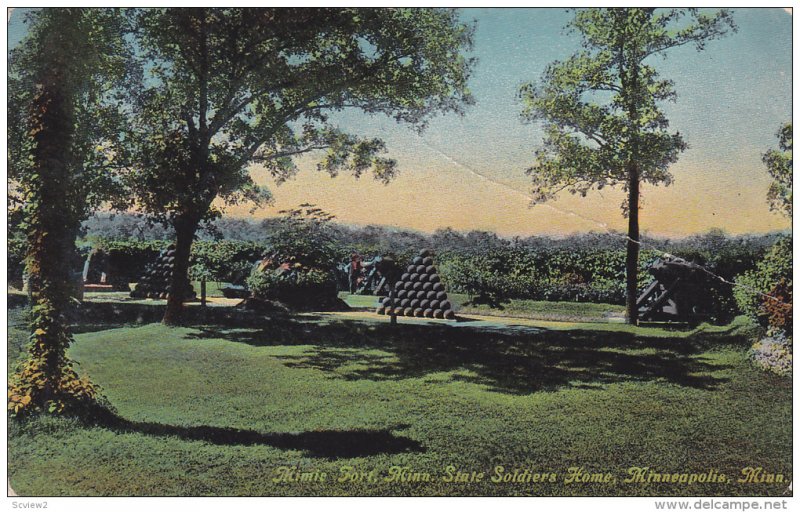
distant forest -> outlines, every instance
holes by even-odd
[[[624,248],[626,240],[624,233],[580,233],[559,237],[539,235],[524,237],[502,237],[492,232],[476,230],[463,232],[444,227],[430,234],[412,230],[378,225],[356,226],[333,222],[329,226],[340,245],[355,247],[371,247],[376,251],[394,254],[405,254],[425,247],[438,252],[475,253],[507,248],[539,250],[611,250]],[[700,251],[706,253],[734,245],[745,246],[755,252],[761,252],[774,244],[786,231],[731,236],[720,229],[712,229],[707,232],[680,238],[642,236],[642,247],[669,252]],[[160,224],[147,222],[144,218],[128,213],[97,213],[84,222],[82,232],[84,239],[125,240],[174,240],[174,232]],[[197,234],[199,240],[211,241],[216,240],[263,242],[279,221],[279,217],[257,220],[223,217],[201,226]]]

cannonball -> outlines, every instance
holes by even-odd
[[[408,291],[403,289],[404,290],[400,290],[396,293],[396,297],[401,299],[407,297]]]
[[[446,320],[447,319],[450,320],[454,320],[455,318],[455,312],[454,314],[453,310],[447,310],[444,315]]]
[[[418,280],[422,282],[427,282],[429,277],[427,274],[419,274]]]
[[[408,307],[404,309],[403,310],[403,315],[409,317],[413,315],[413,309],[409,307]]]
[[[413,264],[415,265],[419,265],[423,263],[423,258],[419,256],[416,256],[412,261]]]
[[[403,273],[401,277],[401,281],[407,281],[409,278],[411,274],[407,273]]]
[[[420,307],[424,308],[428,308],[430,305],[430,301],[427,300],[427,299],[420,301]]]
[[[422,264],[427,266],[432,265],[433,265],[433,257],[432,259],[429,255],[428,257],[426,257],[422,260]]]
[[[414,282],[419,280],[419,274],[415,273],[411,274],[408,280]]]
[[[436,273],[436,269],[435,266],[431,265],[429,265],[425,267],[425,272],[428,274],[434,274]]]
[[[428,277],[428,281],[433,283],[437,283],[440,282],[440,278],[438,274],[432,274]]]
[[[426,266],[422,265],[418,265],[415,270],[418,273],[425,273],[426,270]]]
[[[445,318],[444,317],[444,314],[443,310],[439,309],[435,309],[434,312],[434,318],[441,319]]]
[[[437,291],[444,291],[444,287],[442,283],[438,282],[432,284],[432,290]]]
[[[403,314],[403,308],[399,307],[394,307],[393,311],[394,315],[398,316],[402,316]]]
[[[413,311],[413,315],[416,317],[422,317],[424,312],[425,311],[421,308],[417,308]]]
[[[423,283],[418,281],[417,282],[411,283],[409,284],[412,284],[413,289],[418,291],[422,289],[423,287]]]
[[[418,299],[414,299],[410,302],[409,306],[413,308],[415,308],[420,307],[420,300]]]
[[[432,293],[434,293],[437,300],[445,300],[447,297],[447,293],[444,291],[435,291]]]
[[[428,256],[432,253],[427,249],[424,249],[420,251],[419,256],[423,258]]]
[[[427,291],[431,291],[433,286],[433,283],[428,282],[424,282],[423,284],[422,282],[422,289],[427,292]]]
[[[409,265],[407,268],[407,273],[412,273],[416,272],[417,265]]]
[[[411,301],[407,298],[405,298],[400,301],[400,306],[404,308],[409,306],[409,305]]]
[[[433,300],[429,301],[429,307],[433,309],[438,309],[440,304],[440,301],[436,300]]]
[[[423,315],[427,318],[433,318],[433,314],[434,310],[430,308],[426,309],[425,308]]]
[[[444,310],[450,310],[452,307],[451,303],[449,301],[445,300],[440,302],[439,307]]]
[[[414,283],[410,281],[404,283],[404,288],[407,290],[414,288],[414,284],[420,284],[418,283]]]
[[[396,290],[400,290],[404,288],[404,283],[403,281],[399,281],[395,283],[395,288]]]
[[[426,298],[429,300],[436,298],[437,292],[430,290],[431,291],[427,291],[426,294],[425,298]]]
[[[175,251],[174,248],[166,251],[166,255],[169,256],[173,256],[175,255]]]

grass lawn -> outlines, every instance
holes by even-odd
[[[122,420],[114,426],[88,426],[71,419],[42,418],[11,425],[8,456],[10,484],[20,495],[784,495],[791,472],[791,381],[754,370],[746,360],[747,338],[743,324],[679,332],[606,324],[569,324],[556,328],[548,322],[527,321],[505,329],[438,323],[402,323],[393,329],[383,319],[372,320],[311,314],[269,321],[262,329],[168,328],[158,324],[110,329],[93,327],[78,335],[70,354],[103,390]],[[624,483],[631,466],[648,467],[659,473],[725,474],[725,481],[713,483]],[[556,473],[555,482],[491,482],[498,465],[505,472]],[[750,466],[785,475],[786,483],[736,483],[743,468]],[[570,466],[592,473],[609,473],[608,482],[565,482]],[[480,481],[446,482],[447,467],[485,474]],[[408,468],[420,481],[386,481],[392,467]],[[289,467],[307,474],[301,481],[276,482]],[[20,352],[22,329],[11,330],[10,357]],[[342,483],[339,479],[350,467],[360,474]]]
[[[608,304],[577,302],[554,302],[517,299],[512,299],[496,305],[480,304],[472,304],[468,295],[450,293],[448,297],[458,314],[465,315],[478,315],[511,317],[570,322],[622,322],[624,318],[624,306]],[[347,302],[350,307],[361,309],[375,309],[378,304],[378,297],[371,295],[352,295],[346,292],[340,292],[339,297]]]

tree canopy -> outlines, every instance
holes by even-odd
[[[257,205],[269,200],[269,193],[255,184],[249,172],[249,165],[262,164],[279,182],[297,172],[293,157],[310,152],[323,152],[317,168],[333,175],[346,170],[358,177],[370,168],[377,179],[387,182],[396,174],[396,162],[381,155],[386,149],[381,139],[361,137],[341,131],[331,119],[331,113],[349,108],[387,116],[422,130],[432,115],[444,112],[461,112],[473,99],[466,85],[473,62],[462,54],[471,47],[473,28],[460,22],[454,9],[317,8],[311,9],[177,8],[132,10],[131,14],[143,75],[141,83],[131,83],[130,90],[134,98],[131,124],[133,165],[130,177],[139,208],[176,227],[176,274],[181,274],[197,224],[219,213],[211,204],[218,197],[229,203],[252,201]],[[171,297],[167,317],[178,311],[181,297]]]

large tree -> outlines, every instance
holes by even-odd
[[[176,249],[172,282],[164,323],[179,323],[188,279],[189,252],[198,224],[216,215],[215,200],[264,202],[269,195],[254,184],[247,168],[260,163],[277,179],[285,179],[297,170],[292,157],[309,152],[324,151],[318,168],[333,174],[346,170],[358,176],[371,168],[378,180],[389,181],[395,173],[395,162],[381,156],[385,149],[381,140],[344,133],[330,120],[330,113],[353,107],[371,114],[383,114],[421,129],[433,113],[460,112],[472,99],[466,85],[472,62],[461,53],[471,46],[472,28],[459,22],[457,12],[448,9],[272,8],[139,9],[133,13],[142,62],[148,73],[142,83],[132,85],[136,98],[131,129],[136,150],[132,178],[137,194],[137,206],[176,229]]]
[[[563,190],[584,195],[591,190],[611,186],[621,186],[628,194],[622,207],[628,221],[626,269],[626,318],[629,323],[637,323],[637,276],[640,242],[639,231],[640,183],[668,185],[673,180],[668,168],[688,146],[678,132],[670,133],[668,120],[659,106],[663,101],[674,101],[676,96],[672,81],[661,79],[652,64],[656,57],[676,47],[692,45],[700,52],[709,40],[721,37],[736,28],[728,9],[707,13],[695,9],[610,8],[608,9],[578,9],[568,28],[581,37],[582,49],[564,61],[557,61],[548,65],[540,81],[523,85],[520,92],[524,103],[523,118],[529,121],[543,121],[545,132],[544,146],[536,152],[534,165],[528,170],[533,182],[534,202],[548,200]]]
[[[105,133],[116,133],[111,127],[119,119],[113,99],[114,79],[123,76],[124,47],[119,16],[107,10],[49,8],[34,11],[27,17],[29,28],[27,36],[11,53],[9,63],[8,143],[9,147],[9,187],[21,211],[22,227],[26,235],[26,269],[34,298],[31,320],[31,337],[28,356],[9,382],[9,410],[19,415],[38,410],[80,412],[94,404],[97,390],[86,378],[79,378],[65,352],[72,339],[68,322],[74,278],[75,240],[81,222],[93,208],[115,188],[108,168],[113,157],[105,152]]]

